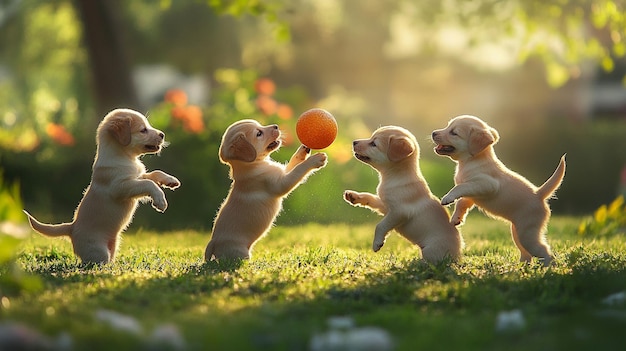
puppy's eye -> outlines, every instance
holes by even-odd
[[[375,147],[376,147],[376,143],[373,141],[369,143],[370,146]]]
[[[148,130],[145,126],[144,128],[140,130],[140,133],[144,133],[144,134],[148,132]]]
[[[261,137],[263,135],[263,131],[259,130],[256,135],[257,137]]]
[[[449,133],[451,134],[449,135],[455,136],[459,135],[453,130],[452,129]]]

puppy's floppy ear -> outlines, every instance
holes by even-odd
[[[131,128],[132,118],[129,116],[125,116],[121,115],[119,116],[113,116],[107,124],[107,131],[123,146],[128,146],[131,141]]]
[[[415,149],[410,139],[406,137],[402,136],[401,137],[392,135],[389,140],[389,144],[387,152],[387,156],[391,162],[395,162],[399,161],[409,156],[415,152]]]
[[[499,139],[499,133],[494,129],[489,127],[486,129],[480,129],[472,128],[470,132],[469,139],[469,153],[473,156],[481,152],[488,146],[496,143]]]
[[[234,160],[238,160],[247,162],[251,162],[255,160],[257,156],[256,150],[252,144],[247,140],[244,133],[237,133],[237,135],[232,138],[230,142],[228,141],[221,146],[220,151],[220,157],[223,161]]]

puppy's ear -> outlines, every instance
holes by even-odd
[[[415,152],[415,149],[410,139],[406,137],[391,136],[389,142],[387,153],[389,160],[393,162],[397,162],[409,156]]]
[[[221,147],[220,151],[220,155],[223,161],[234,160],[238,160],[247,162],[251,162],[255,160],[257,156],[256,150],[252,144],[246,140],[244,133],[238,133],[232,140],[232,142],[226,144]]]
[[[128,146],[131,141],[131,128],[132,118],[128,116],[116,116],[110,120],[107,124],[107,129],[110,134],[123,146]]]
[[[488,146],[496,143],[499,139],[499,134],[495,129],[491,128],[485,129],[471,129],[469,137],[469,153],[473,156],[483,151]]]

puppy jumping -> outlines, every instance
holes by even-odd
[[[229,193],[218,212],[214,222],[212,237],[205,250],[205,260],[226,258],[231,259],[250,259],[252,247],[258,239],[268,232],[282,207],[282,200],[314,171],[326,165],[327,157],[325,153],[317,153],[308,157],[310,149],[302,146],[295,152],[286,166],[272,160],[269,155],[281,146],[280,138],[281,134],[277,125],[262,126],[257,121],[246,119],[237,122],[228,127],[222,139],[219,151],[220,161],[230,166],[230,177],[233,181]]]
[[[139,201],[150,198],[155,209],[160,212],[164,212],[168,206],[164,193],[159,186],[174,189],[181,185],[178,179],[161,171],[154,171],[147,173],[139,158],[142,154],[159,153],[164,144],[164,133],[151,127],[144,115],[129,109],[116,109],[106,115],[97,129],[97,150],[93,165],[91,182],[76,210],[73,222],[55,225],[41,223],[25,211],[34,230],[48,236],[70,236],[75,254],[85,263],[107,263],[113,260],[119,245],[119,235],[130,223]]]
[[[533,255],[542,260],[544,265],[549,265],[554,258],[545,237],[548,222],[551,213],[547,201],[559,187],[564,177],[566,165],[564,155],[552,176],[538,188],[518,174],[508,169],[496,156],[493,146],[499,139],[498,132],[476,117],[464,115],[452,119],[446,128],[432,132],[432,139],[437,144],[434,150],[437,154],[449,157],[457,163],[455,175],[455,185],[442,199],[442,205],[448,205],[457,200],[452,219],[453,225],[459,225],[463,223],[469,210],[476,205],[489,214],[511,222],[512,237],[521,254],[521,261],[530,261]]]
[[[384,216],[376,226],[373,247],[375,252],[381,249],[390,231],[394,229],[410,241],[421,248],[422,256],[427,262],[436,263],[446,258],[456,260],[460,257],[463,244],[462,238],[456,227],[451,224],[449,214],[440,203],[439,199],[432,194],[419,168],[419,146],[414,136],[402,127],[388,126],[377,129],[369,139],[356,140],[352,143],[355,157],[378,171],[380,180],[377,190],[377,195],[369,193],[361,193],[350,190],[344,191],[344,199],[352,205],[365,207]]]

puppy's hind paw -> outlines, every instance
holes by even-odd
[[[375,240],[373,243],[373,244],[372,248],[374,252],[378,252],[384,245],[384,241],[379,241]]]

